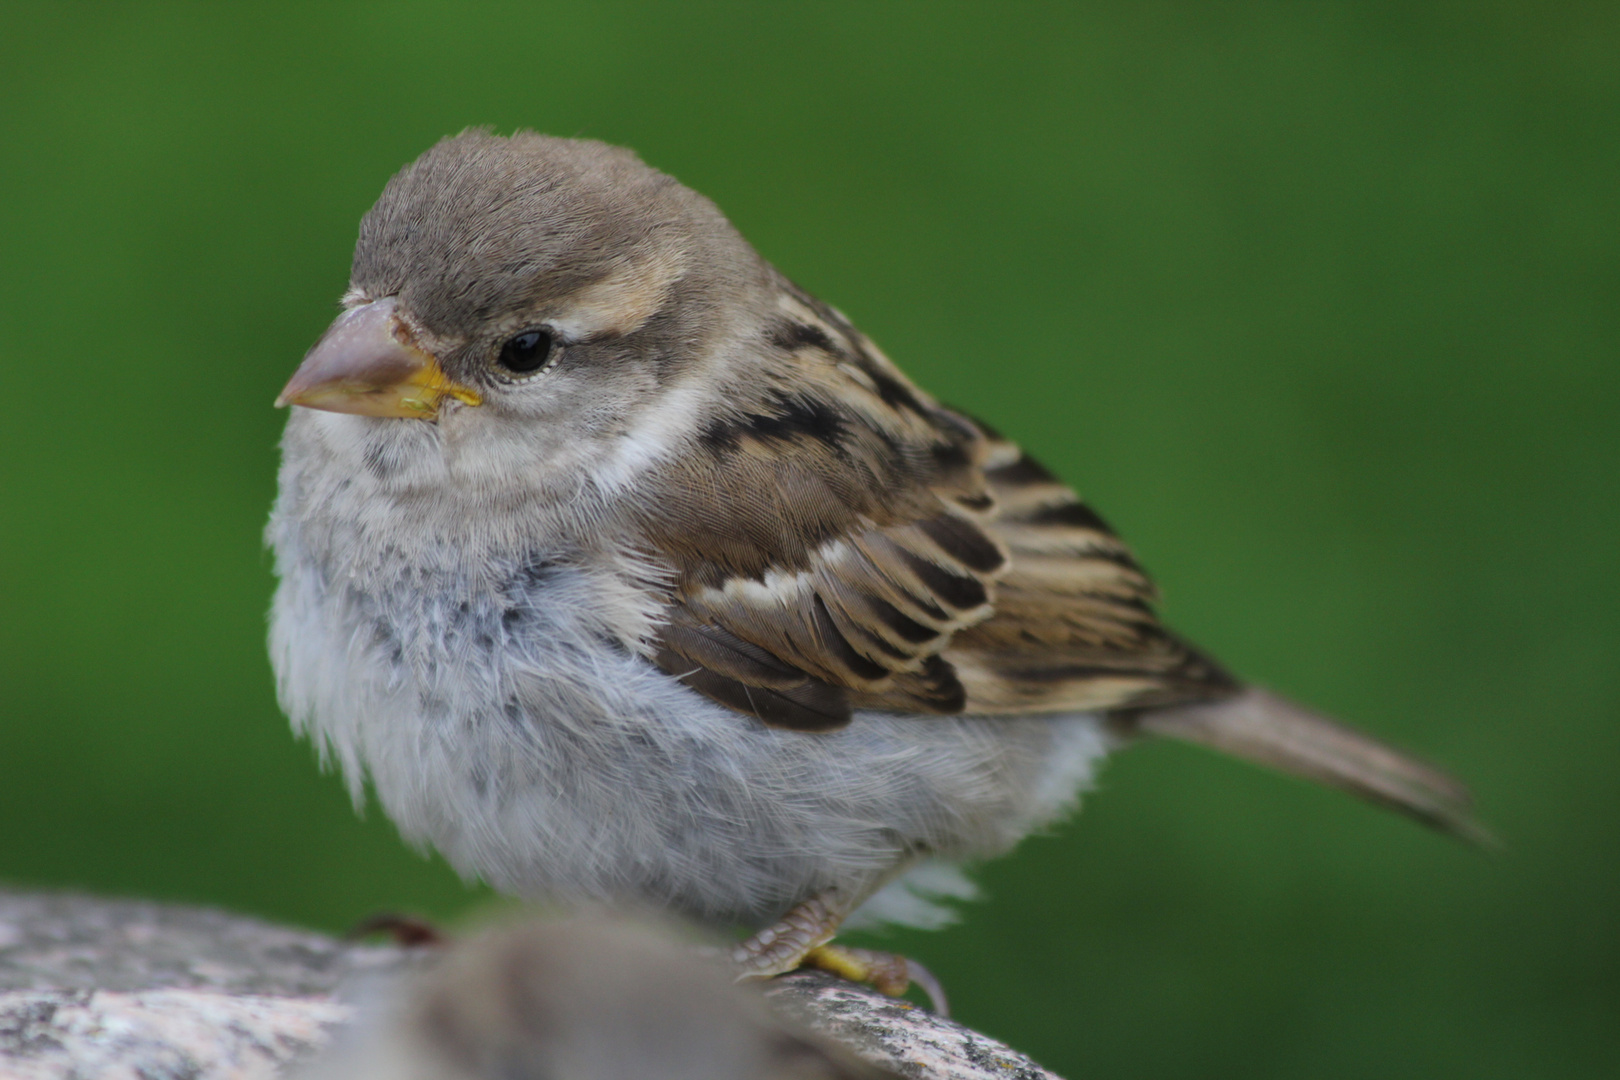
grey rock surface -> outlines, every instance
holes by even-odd
[[[313,1056],[351,1016],[351,1007],[322,998],[276,997],[208,991],[167,989],[134,992],[25,990],[0,992],[0,1079],[13,1080],[257,1080],[278,1076],[286,1067]]]
[[[0,990],[61,990],[140,991],[169,988],[280,996],[330,995],[358,976],[384,971],[403,962],[401,949],[349,945],[320,934],[292,929],[212,909],[134,900],[106,899],[67,893],[0,892]]]
[[[782,1015],[852,1049],[865,1060],[914,1080],[1060,1080],[1027,1056],[965,1026],[937,1016],[920,1007],[821,972],[802,971],[774,979],[764,992],[769,1005]]]
[[[355,1015],[349,991],[413,965],[408,952],[394,947],[346,944],[332,938],[204,908],[72,895],[0,891],[0,1080],[257,1080],[281,1075],[319,1050]],[[805,972],[776,979],[765,992],[772,1009],[841,1043],[875,1064],[917,1080],[1057,1080],[1049,1072],[1004,1045],[917,1007],[824,974]]]

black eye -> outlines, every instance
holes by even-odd
[[[553,350],[553,337],[543,330],[529,330],[515,336],[503,344],[497,361],[502,368],[517,374],[527,374],[535,372],[545,365]]]

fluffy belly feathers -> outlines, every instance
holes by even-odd
[[[592,574],[564,563],[531,563],[496,588],[450,583],[425,589],[422,575],[410,575],[393,588],[360,588],[282,549],[282,580],[272,611],[271,648],[281,699],[297,730],[315,740],[325,761],[337,761],[357,801],[368,775],[382,805],[408,839],[437,848],[459,872],[529,899],[650,902],[710,922],[763,924],[814,893],[834,885],[865,895],[924,858],[956,861],[998,854],[1069,807],[1109,744],[1094,716],[965,718],[862,713],[844,730],[819,735],[773,729],[697,695],[597,629]],[[939,920],[929,905],[895,905],[891,899],[874,904],[874,915],[911,922]]]

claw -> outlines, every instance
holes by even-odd
[[[914,984],[921,988],[929,999],[932,1011],[942,1017],[949,1017],[948,1001],[940,983],[926,967],[902,955],[838,945],[822,945],[807,952],[800,966],[823,970],[852,981],[870,985],[887,996],[900,997]]]

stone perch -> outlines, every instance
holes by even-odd
[[[314,1056],[356,1013],[350,994],[360,984],[379,982],[413,964],[408,952],[394,947],[346,944],[329,937],[202,908],[61,894],[0,891],[0,1080],[252,1080],[275,1077]],[[845,1046],[870,1063],[917,1080],[1058,1080],[1027,1057],[954,1022],[825,974],[804,972],[774,980],[765,999],[776,1012]]]

